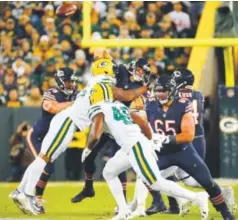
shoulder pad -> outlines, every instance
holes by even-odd
[[[100,103],[100,102],[109,101],[113,102],[113,96],[112,87],[108,85],[101,83],[96,83],[98,84],[94,85],[90,92],[90,101],[91,105],[94,105]]]
[[[52,89],[47,90],[49,91],[44,92],[43,97],[44,100],[55,101],[56,101],[56,97],[55,96],[58,92],[58,90],[54,88]]]

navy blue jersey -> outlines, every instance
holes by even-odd
[[[117,81],[116,86],[117,87],[124,89],[124,90],[135,89],[143,86],[142,82],[138,82],[136,81],[132,82],[130,78],[132,76],[128,71],[125,66],[126,65],[120,64],[118,68],[119,69],[116,78]],[[123,104],[124,104],[128,107],[130,106],[131,102],[123,102]]]
[[[173,102],[169,108],[165,113],[158,102],[156,101],[148,102],[146,108],[146,109],[148,120],[154,132],[155,133],[159,133],[165,135],[175,135],[181,133],[181,124],[182,118],[184,114],[192,111],[192,109],[191,102],[187,99],[179,98],[175,98]],[[160,154],[166,154],[171,153],[178,152],[185,148],[189,145],[189,146],[193,146],[192,145],[191,143],[185,143],[181,144],[164,144],[163,148],[161,149]]]
[[[192,89],[182,89],[178,92],[177,96],[182,98],[186,98],[189,99],[192,104],[193,108],[193,112],[195,123],[195,137],[202,136],[204,135],[203,120],[204,102],[204,98],[202,94],[200,92],[191,90]]]
[[[44,93],[41,108],[41,115],[39,119],[35,122],[33,126],[34,136],[42,140],[45,136],[48,131],[50,124],[51,121],[55,114],[52,114],[48,112],[43,109],[43,104],[44,100],[47,100],[61,102],[66,102],[75,100],[76,96],[78,92],[76,92],[70,96],[68,96],[66,95],[56,88],[53,88]]]

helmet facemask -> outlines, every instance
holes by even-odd
[[[162,84],[158,83],[154,88],[154,94],[156,98],[160,103],[161,105],[165,105],[166,104],[171,100],[173,100],[175,95],[176,95],[176,91],[177,91],[175,82],[172,78],[170,81],[164,84]]]
[[[55,78],[57,85],[58,89],[66,95],[72,95],[75,91],[77,88],[77,77],[75,77],[74,73],[69,79],[65,77],[64,72],[62,70],[58,70],[55,76]]]

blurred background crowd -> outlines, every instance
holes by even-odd
[[[79,89],[85,84],[90,76],[90,63],[92,60],[93,48],[85,50],[81,48],[82,29],[82,2],[74,2],[77,6],[78,10],[72,17],[61,17],[55,15],[55,10],[61,2],[24,2],[20,1],[12,2],[8,1],[1,5],[0,14],[0,106],[14,107],[27,106],[40,106],[43,92],[47,90],[55,85],[54,76],[56,69],[66,66],[74,68],[80,79]],[[204,2],[181,2],[177,1],[169,2],[122,2],[118,1],[106,2],[98,2],[92,4],[93,9],[91,14],[92,26],[92,39],[96,39],[151,38],[191,38],[195,36],[197,26]],[[164,48],[115,48],[110,51],[113,57],[118,64],[123,63],[127,63],[136,58],[146,57],[151,65],[151,71],[156,74],[160,74],[164,72],[170,73],[175,67],[182,66],[186,66],[190,52],[190,48]]]

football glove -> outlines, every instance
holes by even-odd
[[[169,136],[156,133],[154,133],[152,137],[152,140],[155,141],[156,144],[161,143],[162,144],[166,144],[170,143],[170,139]]]
[[[89,148],[85,148],[82,153],[81,162],[83,163],[92,151],[93,150],[87,149]]]

